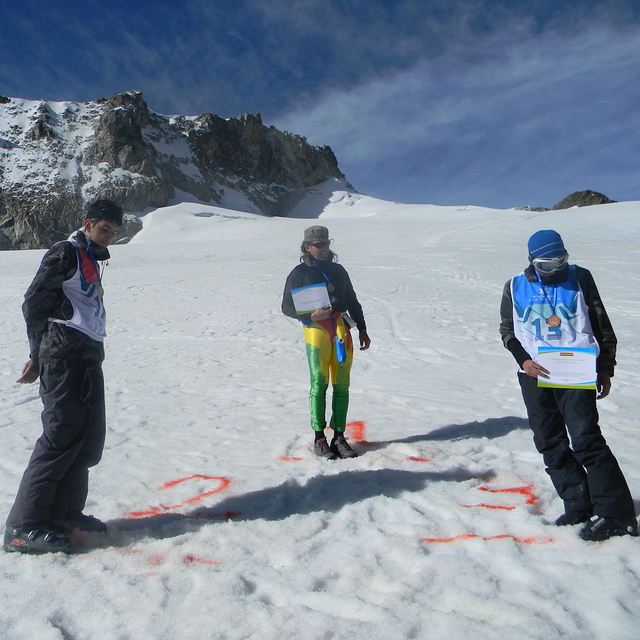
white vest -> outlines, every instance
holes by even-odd
[[[70,238],[69,242],[75,246],[77,255],[78,264],[76,272],[72,278],[63,282],[62,287],[65,295],[71,303],[74,311],[73,317],[65,322],[66,326],[76,329],[87,335],[96,341],[103,342],[106,335],[106,315],[102,298],[102,290],[98,268],[96,262],[84,251],[76,240]]]
[[[594,336],[588,313],[588,308],[578,281],[576,265],[569,265],[568,278],[563,282],[542,285],[539,281],[533,282],[529,281],[524,273],[512,278],[511,287],[513,310],[514,334],[532,359],[536,361],[539,347],[594,348],[599,355],[599,346]],[[558,327],[551,327],[546,320],[553,315],[557,316],[562,321]]]

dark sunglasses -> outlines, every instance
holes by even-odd
[[[330,241],[324,241],[322,242],[308,243],[315,248],[322,248],[329,247],[330,245]]]

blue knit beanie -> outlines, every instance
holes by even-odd
[[[530,257],[535,258],[555,258],[567,253],[561,237],[556,231],[550,230],[542,230],[533,234],[528,241],[528,249]]]

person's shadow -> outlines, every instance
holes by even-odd
[[[373,497],[382,496],[395,498],[406,492],[419,492],[429,484],[439,482],[463,482],[473,478],[486,481],[493,477],[493,471],[474,473],[462,467],[443,471],[410,471],[391,469],[356,471],[343,471],[336,474],[315,476],[301,485],[295,478],[276,486],[226,498],[212,507],[202,507],[185,514],[163,514],[140,518],[125,518],[108,521],[108,534],[83,534],[83,551],[97,548],[129,546],[139,540],[148,538],[159,539],[174,537],[198,530],[204,526],[225,520],[244,521],[262,519],[276,521],[298,514],[302,515],[320,511],[335,513],[348,504],[354,504]],[[449,425],[425,434],[412,436],[403,439],[380,442],[361,442],[353,445],[360,451],[374,450],[386,447],[393,443],[404,443],[501,437],[516,429],[528,428],[526,420],[515,417],[506,417],[458,425]]]
[[[400,439],[384,441],[368,442],[364,445],[365,450],[375,450],[384,448],[393,443],[413,443],[435,441],[456,441],[468,439],[479,439],[484,438],[493,439],[502,437],[515,430],[529,430],[528,421],[524,418],[513,416],[508,416],[500,418],[490,418],[481,422],[475,421],[463,424],[455,424],[444,426],[424,434],[415,435]]]

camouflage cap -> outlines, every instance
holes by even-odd
[[[304,233],[304,242],[308,243],[321,242],[325,242],[329,241],[329,233],[327,228],[323,226],[313,226],[306,229]]]

